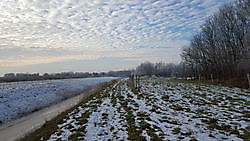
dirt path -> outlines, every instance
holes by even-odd
[[[17,140],[22,138],[26,135],[34,131],[42,126],[45,122],[50,120],[58,115],[63,112],[71,108],[76,105],[83,100],[90,96],[94,94],[104,86],[104,83],[103,83],[96,86],[93,86],[87,89],[81,94],[77,96],[68,99],[59,103],[43,109],[21,118],[11,122],[6,123],[0,126],[0,141],[10,141]]]

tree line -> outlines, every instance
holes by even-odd
[[[169,63],[158,62],[158,63],[145,62],[143,63],[142,63],[138,66],[137,67],[135,71],[136,75],[142,75],[153,76],[151,75],[166,77],[171,77],[175,76],[183,77],[185,73],[184,74],[184,70],[183,65],[179,64]]]
[[[183,61],[182,63],[186,65],[191,72],[192,76],[196,77],[200,76],[206,79],[229,80],[227,79],[246,77],[246,73],[249,73],[250,69],[250,0],[238,0],[233,3],[227,4],[220,8],[218,12],[208,18],[202,26],[200,32],[198,33],[192,38],[190,46],[184,49],[181,55]]]
[[[7,82],[26,81],[30,81],[45,80],[62,79],[81,78],[101,77],[129,77],[132,72],[132,70],[122,70],[118,71],[100,72],[69,72],[51,73],[46,73],[42,74],[36,73],[7,73],[2,77],[0,77],[0,83],[3,82]]]
[[[154,63],[146,62],[141,64],[137,67],[135,72],[141,75],[149,75],[164,76],[168,77],[172,76],[183,77],[187,77],[206,80],[212,80],[225,81],[233,79],[239,80],[243,80],[245,84],[247,83],[246,73],[250,73],[250,0],[237,0],[233,3],[230,3],[225,5],[220,8],[218,12],[213,15],[209,16],[201,27],[200,30],[191,40],[190,46],[184,48],[181,54],[182,61],[178,64]]]

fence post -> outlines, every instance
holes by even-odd
[[[211,76],[212,84],[213,82],[213,74],[209,75]]]
[[[250,77],[249,73],[247,73],[247,77],[249,86],[248,88],[250,89]]]
[[[140,89],[140,75],[138,75],[138,89]]]
[[[137,75],[135,75],[135,88],[137,88],[138,82]]]

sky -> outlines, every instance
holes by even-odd
[[[155,62],[178,63],[181,59],[180,55],[182,48],[188,46],[193,35],[198,32],[200,27],[208,16],[218,11],[220,6],[232,0],[0,0],[0,75],[10,72],[36,72],[43,73],[47,72],[78,71],[84,71],[96,72],[114,70],[130,69],[135,67],[142,62],[148,61]]]

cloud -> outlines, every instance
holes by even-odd
[[[135,48],[104,48],[100,49],[86,48],[85,49],[79,48],[72,48],[71,50],[63,48],[56,48],[34,47],[24,48],[10,47],[0,48],[1,55],[0,58],[0,67],[8,67],[25,66],[37,64],[43,64],[55,62],[60,62],[70,60],[80,60],[84,61],[89,60],[96,60],[102,58],[119,58],[127,60],[137,60],[135,61],[142,60],[140,61],[151,59],[151,61],[155,61],[156,59],[160,61],[165,60],[176,62],[176,54],[180,53],[181,48],[173,47],[168,47],[172,44],[166,44],[160,43],[162,44],[152,42],[151,43],[143,46],[139,46]],[[172,58],[171,60],[167,60],[170,55]],[[147,46],[151,44],[153,46]],[[184,44],[183,42],[179,45]]]
[[[154,51],[155,58],[162,59],[170,59],[165,57],[161,51],[166,51],[165,56],[173,56],[170,60],[175,62],[179,60],[179,48],[188,44],[191,37],[199,28],[207,16],[215,11],[225,2],[218,0],[146,0],[148,1],[134,0],[121,1],[117,0],[94,0],[90,1],[72,0],[19,0],[15,1],[3,0],[0,3],[0,66],[20,66],[34,64],[54,62],[66,60],[83,59],[94,59],[102,57],[131,57],[131,59],[137,58],[151,60],[152,56],[143,55]],[[139,46],[143,46],[145,49],[136,50]],[[167,47],[169,49],[159,48],[156,47]]]

